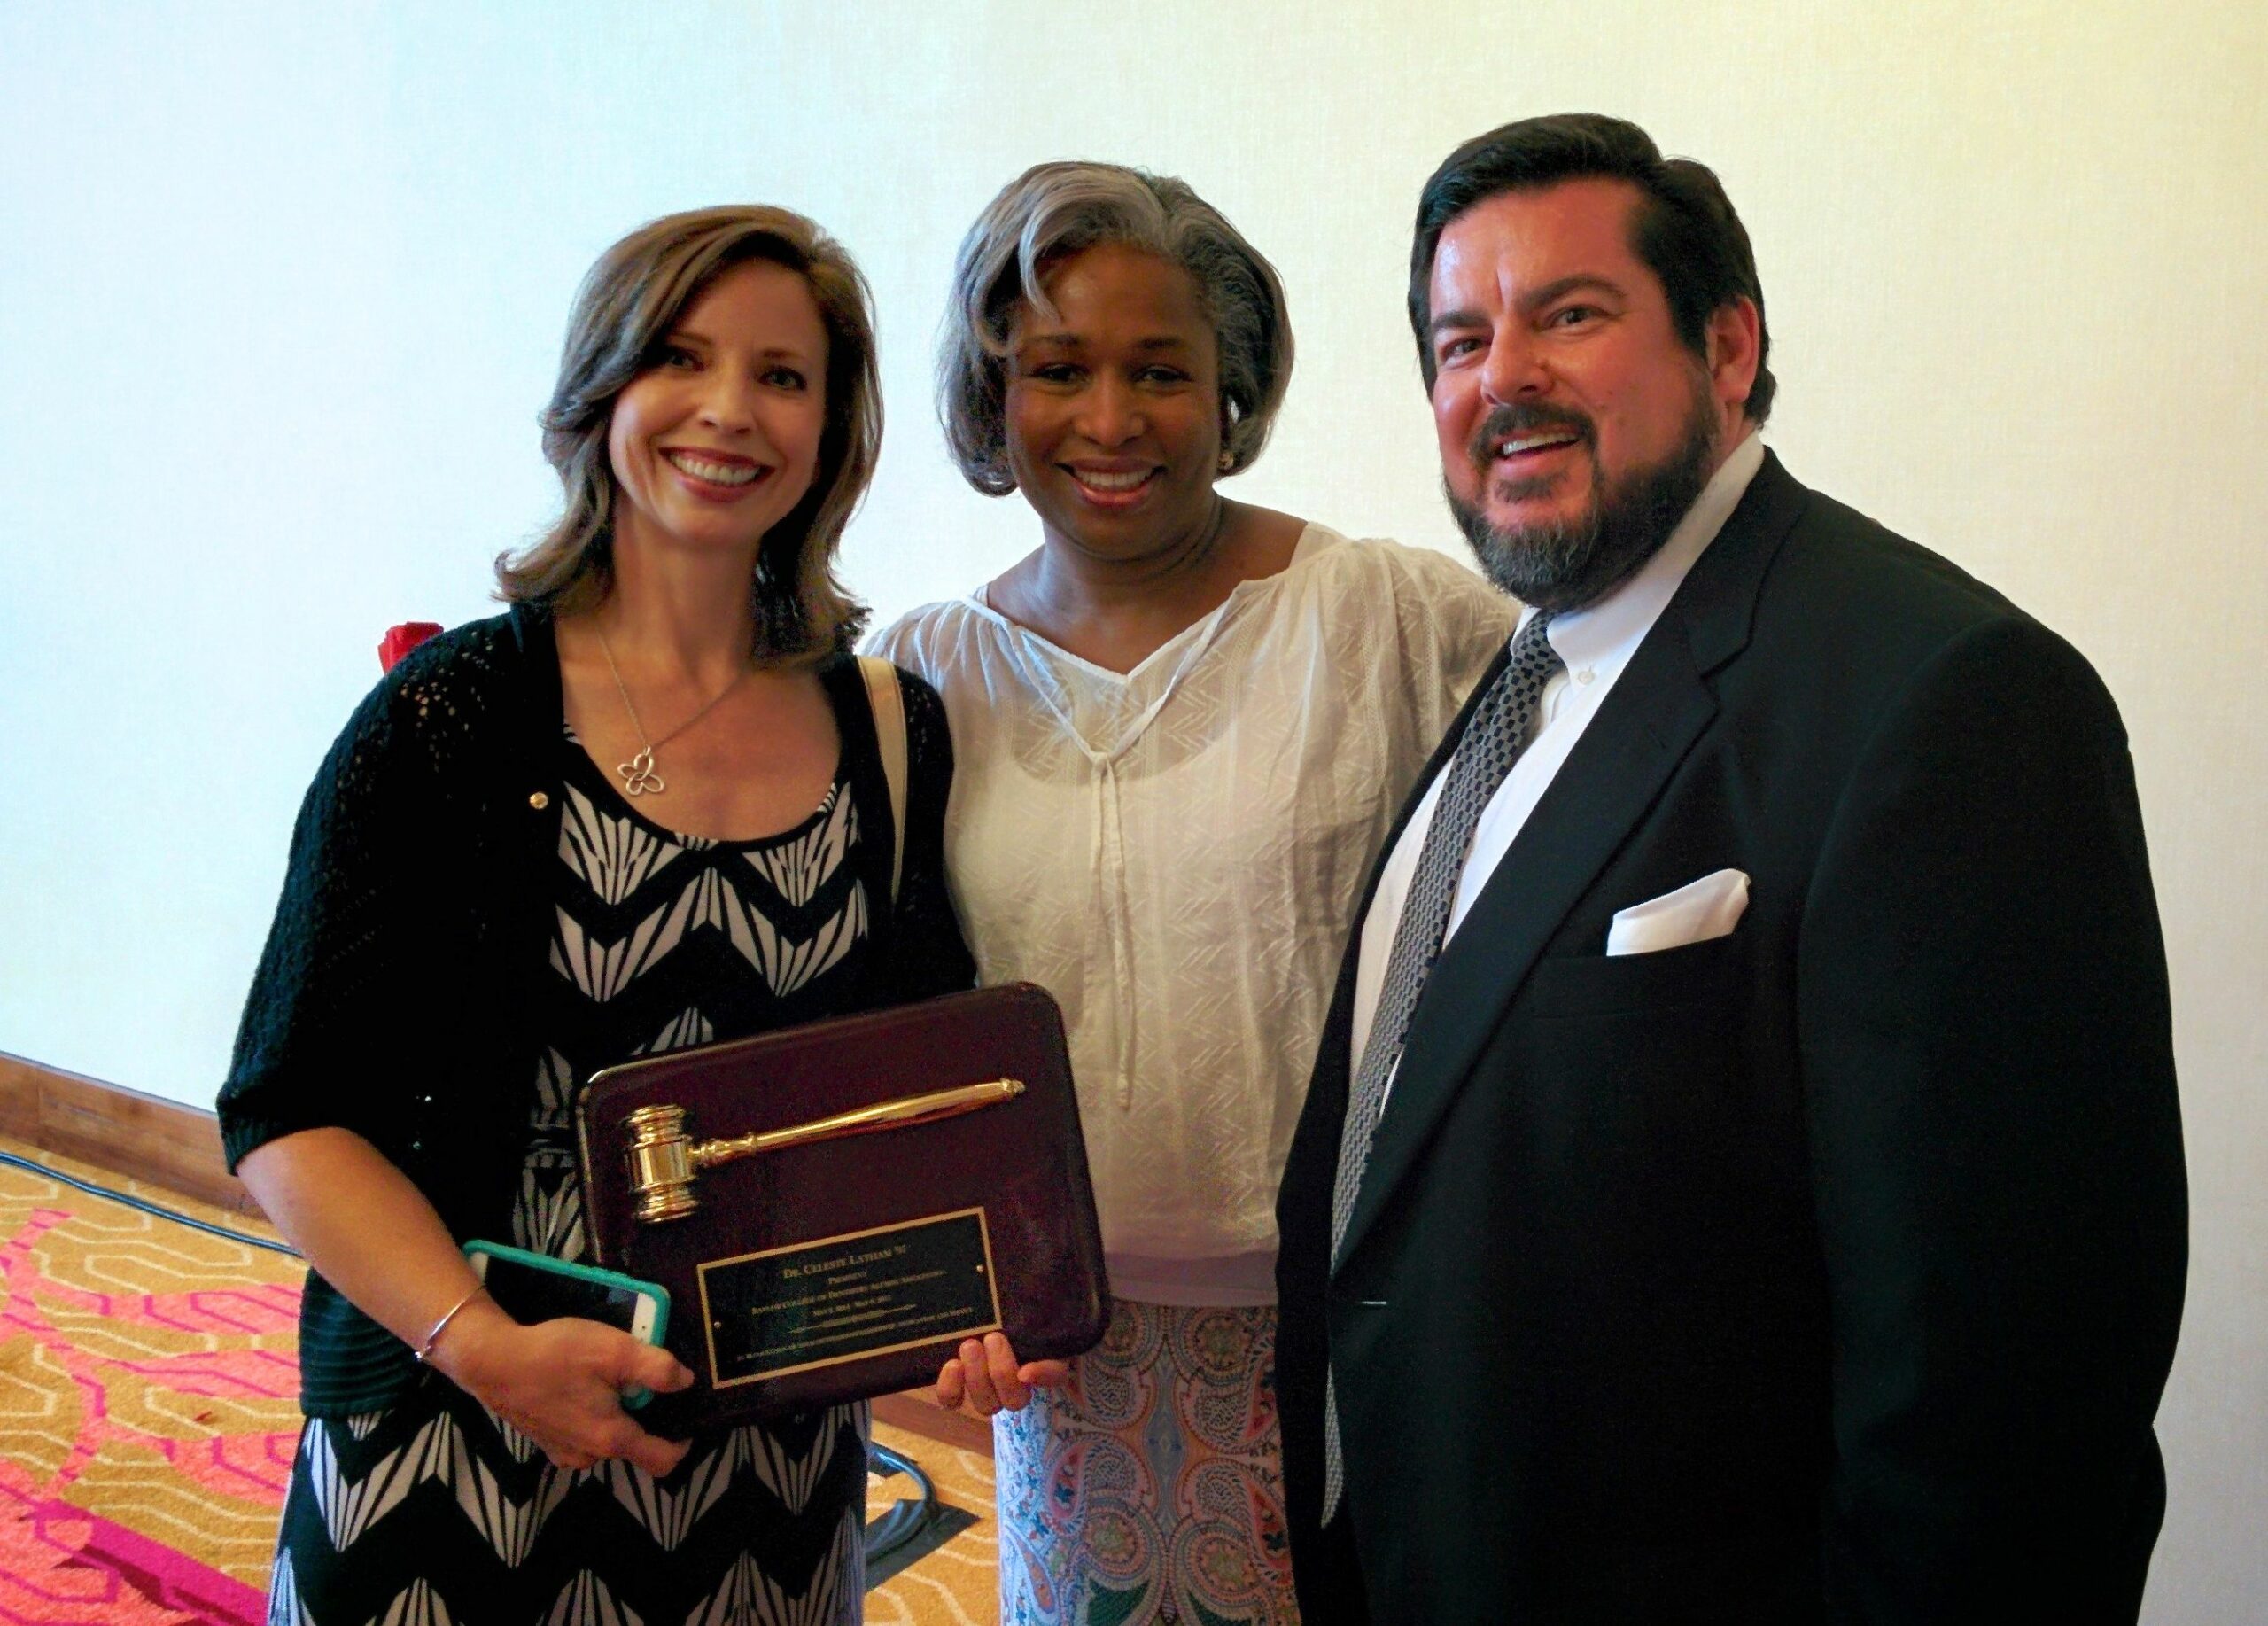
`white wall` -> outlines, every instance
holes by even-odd
[[[2268,1143],[2258,1089],[2268,1054],[2268,736],[2256,623],[2267,603],[2268,12],[2255,0],[1883,4],[1845,16],[1809,0],[1502,7],[1407,0],[1398,16],[1281,0],[1077,4],[134,5],[0,1],[0,1049],[200,1104],[215,1088],[306,775],[376,669],[370,646],[389,622],[483,613],[490,557],[545,521],[554,493],[532,430],[576,276],[612,237],[654,214],[713,200],[766,198],[814,213],[858,253],[877,287],[893,424],[875,492],[849,539],[846,570],[884,616],[990,575],[1036,540],[1020,505],[977,499],[949,471],[928,404],[928,352],[958,234],[997,185],[1042,157],[1102,156],[1184,174],[1276,258],[1290,287],[1301,361],[1276,447],[1239,491],[1340,525],[1453,548],[1399,298],[1416,188],[1454,142],[1511,116],[1581,106],[1619,112],[1720,169],[1757,240],[1783,387],[1771,437],[1795,471],[1969,565],[2074,639],[2102,669],[2132,727],[2172,961],[2196,1217],[2191,1309],[2163,1421],[2174,1488],[2148,1618],[2216,1626],[2268,1614]]]

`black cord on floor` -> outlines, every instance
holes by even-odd
[[[283,1243],[207,1222],[136,1196],[86,1181],[27,1158],[0,1150],[0,1164],[18,1168],[58,1182],[80,1191],[214,1236],[296,1258],[299,1256],[294,1249]]]

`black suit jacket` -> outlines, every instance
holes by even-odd
[[[1418,1009],[1337,1269],[1329,1264],[1329,1202],[1348,1095],[1351,945],[1281,1193],[1279,1382],[1294,1561],[1309,1622],[2132,1621],[2164,1502],[2152,1419],[2174,1347],[2186,1265],[2186,1198],[2163,958],[2124,733],[2104,687],[2073,649],[1957,569],[1797,483],[1770,457],[1633,658],[1438,961]],[[1728,866],[1751,875],[1749,907],[1730,937],[1636,957],[1603,954],[1613,914]],[[1325,1362],[1336,1372],[1349,1490],[1341,1524],[1318,1531]]]

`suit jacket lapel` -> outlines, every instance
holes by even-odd
[[[1404,1053],[1371,1151],[1340,1256],[1349,1258],[1422,1150],[1550,937],[1644,814],[1718,708],[1705,676],[1744,645],[1766,566],[1807,496],[1769,454],[1743,499],[1641,646],[1436,962],[1412,1018]]]

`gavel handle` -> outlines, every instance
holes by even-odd
[[[1001,1078],[886,1101],[807,1122],[728,1139],[696,1142],[689,1151],[690,1164],[696,1171],[750,1155],[811,1143],[938,1121],[1009,1101],[1022,1093],[1027,1086],[1019,1079]]]

